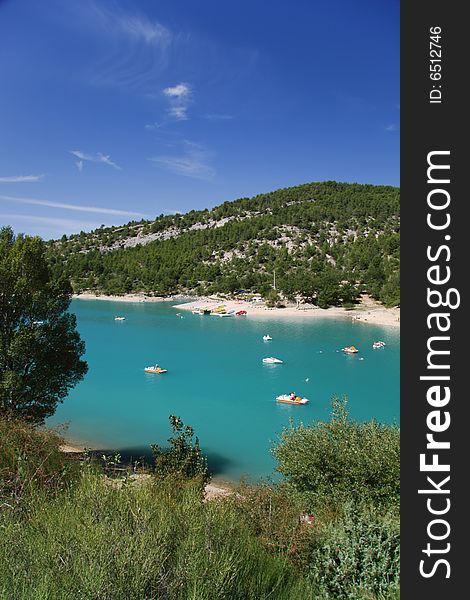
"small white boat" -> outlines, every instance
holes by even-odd
[[[264,335],[263,338],[264,341],[269,341],[273,339],[270,335]]]
[[[287,394],[283,394],[276,397],[276,401],[281,403],[294,404],[301,404],[303,405],[308,403],[310,401],[306,398],[303,398],[299,396],[295,396],[294,398],[290,397],[292,396]]]
[[[385,342],[379,340],[379,341],[373,343],[373,348],[375,349],[382,348],[386,346]]]
[[[230,317],[234,316],[234,312],[227,312],[225,313],[216,313],[216,316],[221,317]]]
[[[125,320],[125,317],[123,316],[115,316],[115,319],[113,320],[117,321],[121,321]]]
[[[267,358],[263,358],[262,361],[263,363],[272,364],[282,364],[283,362],[282,360],[274,357],[265,357]]]

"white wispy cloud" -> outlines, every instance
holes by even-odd
[[[397,125],[392,123],[392,124],[385,126],[385,130],[389,132],[393,132],[398,130],[398,126]]]
[[[122,168],[118,165],[112,161],[110,159],[109,155],[104,155],[98,152],[98,156],[99,162],[102,162],[108,165],[113,167],[118,170],[122,170]]]
[[[6,176],[0,177],[0,183],[14,183],[31,182],[35,182],[39,181],[45,177],[44,173],[39,175],[28,175],[10,176]]]
[[[152,46],[167,46],[172,39],[172,35],[168,29],[159,23],[150,21],[147,17],[138,15],[120,15],[115,20],[118,29],[128,36],[138,41],[142,41],[146,44]]]
[[[94,23],[111,33],[121,35],[133,41],[140,42],[150,46],[164,46],[170,43],[173,36],[170,30],[157,21],[149,19],[144,13],[129,13],[116,7],[112,9],[97,3],[91,3],[93,15]]]
[[[31,198],[25,198],[13,196],[0,195],[0,199],[6,201],[18,204],[23,204],[39,206],[91,213],[96,213],[106,215],[133,217],[143,217],[147,216],[139,212],[103,207],[89,206],[67,203]]]
[[[80,160],[75,163],[80,173],[83,169],[84,160],[85,161],[97,163],[103,163],[113,167],[118,170],[122,170],[122,168],[111,160],[109,155],[105,155],[100,152],[93,155],[85,153],[79,150],[72,150],[68,151],[75,156]]]
[[[74,10],[81,18],[87,28],[96,31],[99,41],[106,41],[103,55],[97,58],[89,72],[92,84],[118,86],[145,92],[156,91],[160,86],[159,79],[163,70],[167,67],[171,48],[175,38],[172,31],[159,22],[138,11],[126,11],[118,7],[116,2],[110,3],[106,6],[102,3],[93,1],[78,3]]]
[[[210,164],[214,154],[208,150],[202,145],[184,139],[182,152],[178,155],[160,155],[148,159],[158,166],[176,174],[203,180],[209,181],[213,179],[216,173],[215,168]]]
[[[170,104],[167,110],[167,113],[171,119],[179,121],[188,119],[188,110],[192,95],[192,87],[187,83],[181,82],[172,87],[163,88],[163,93],[168,99]]]

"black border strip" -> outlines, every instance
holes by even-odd
[[[467,173],[466,157],[470,154],[465,147],[468,124],[464,86],[468,77],[464,57],[467,53],[468,26],[462,12],[464,3],[431,1],[401,4],[401,192],[402,238],[401,391],[402,521],[401,598],[406,599],[425,598],[429,600],[462,598],[468,596],[466,543],[469,532],[470,513],[465,491],[468,449],[466,440],[470,440],[469,395],[464,374],[470,371],[470,317],[464,314],[467,292],[470,227],[466,217],[469,194],[463,187]],[[426,420],[432,410],[440,410],[439,419],[444,422],[446,410],[451,420],[447,430],[434,434],[435,439],[450,442],[450,449],[432,450],[426,448],[429,425]],[[445,292],[454,287],[460,294],[460,308],[429,307],[427,287]],[[427,398],[427,389],[433,385],[449,386],[451,396],[449,402],[441,407],[431,406]],[[429,337],[438,335],[449,336],[450,340],[434,340],[430,347],[450,350],[450,354],[431,357],[433,364],[450,365],[449,369],[429,369]],[[450,465],[450,471],[420,471],[420,454],[426,453],[426,462],[431,463],[434,451],[438,454],[439,463]],[[427,317],[434,312],[448,313],[451,324],[448,332],[438,332],[436,319],[432,319],[428,328]],[[430,183],[427,176],[429,152],[449,151],[448,155],[432,155],[431,161],[451,165],[446,176],[444,170],[431,171]],[[441,62],[437,61],[439,53],[430,54],[430,27],[440,27]],[[428,193],[434,189],[444,189],[430,197],[444,202],[449,194],[449,208],[438,211],[428,208]],[[431,272],[431,276],[450,272],[450,280],[447,284],[431,285],[428,279],[428,268],[437,264],[440,270]],[[427,223],[427,214],[443,223],[447,212],[451,220],[447,229],[433,230]],[[420,376],[449,375],[450,381],[420,380]],[[432,65],[441,64],[441,79],[431,79]],[[444,248],[433,262],[427,255],[427,247],[434,258],[440,246],[449,246],[450,256]],[[435,485],[450,493],[418,493],[419,489],[436,490]],[[441,515],[431,515],[429,507],[434,510],[449,510]],[[430,525],[434,518],[447,521],[450,529],[442,522]],[[431,180],[447,178],[450,183],[436,183]],[[435,536],[443,540],[432,540],[428,532]],[[434,485],[427,480],[427,475],[434,479]],[[420,574],[420,563],[422,569],[429,577]],[[432,551],[425,552],[428,542]],[[449,475],[448,483],[440,483]],[[430,102],[431,90],[434,102]]]

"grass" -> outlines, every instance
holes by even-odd
[[[18,503],[24,495],[30,493],[33,488],[41,487],[50,491],[59,489],[78,475],[78,465],[69,460],[59,449],[62,439],[55,432],[39,430],[26,421],[13,416],[0,414],[0,502]]]
[[[200,485],[194,482],[148,480],[140,485],[130,484],[117,488],[96,472],[84,471],[78,481],[52,499],[43,489],[24,499],[24,509],[20,515],[11,511],[3,515],[0,543],[0,599],[5,600],[49,600],[82,599],[137,600],[150,599],[221,600],[304,599],[313,598],[309,585],[284,558],[270,554],[246,528],[241,527],[235,510],[223,502],[201,503]]]

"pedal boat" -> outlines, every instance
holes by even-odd
[[[310,401],[306,398],[303,398],[299,396],[296,396],[295,399],[291,399],[290,395],[284,394],[277,397],[276,396],[276,401],[280,403],[295,404],[303,405],[308,403]]]

